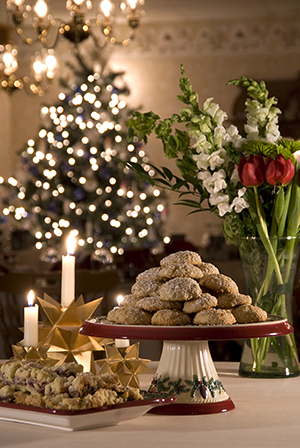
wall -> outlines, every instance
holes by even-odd
[[[300,70],[300,17],[217,21],[156,24],[144,23],[139,30],[137,39],[129,48],[113,49],[109,62],[112,69],[125,71],[125,79],[131,91],[130,106],[145,111],[152,110],[162,117],[166,117],[179,110],[180,105],[175,96],[180,93],[178,85],[181,62],[194,88],[199,94],[200,105],[208,97],[212,96],[229,115],[234,101],[239,92],[235,87],[225,85],[228,80],[245,75],[258,79],[287,79],[297,77]],[[2,162],[0,166],[0,175],[13,174],[17,151],[27,139],[34,136],[39,122],[39,104],[45,102],[50,105],[56,94],[56,89],[49,96],[42,100],[30,97],[23,92],[17,92],[8,98],[0,91],[1,106],[0,111],[0,136],[1,140],[0,155]],[[166,226],[167,233],[184,233],[191,242],[198,245],[204,232],[220,233],[221,220],[207,212],[187,217],[188,209],[172,205],[176,197],[170,197],[169,216]],[[154,164],[166,165],[170,162],[164,158],[160,144],[151,138],[146,150]],[[68,50],[67,44],[63,44],[57,50],[62,65]]]

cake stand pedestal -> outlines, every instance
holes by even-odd
[[[176,396],[176,403],[171,404],[151,409],[152,413],[181,415],[221,413],[235,409],[234,404],[226,392],[213,363],[208,344],[208,340],[232,340],[284,335],[289,338],[294,329],[287,320],[276,316],[269,316],[267,321],[262,323],[241,324],[217,326],[204,326],[166,327],[122,325],[110,323],[103,318],[96,318],[87,320],[80,330],[81,334],[95,337],[124,338],[155,340],[164,340],[163,348],[157,371],[152,381],[149,391],[155,394],[165,393],[171,396]]]

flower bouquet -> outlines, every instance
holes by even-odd
[[[142,180],[178,193],[178,203],[192,208],[192,213],[209,210],[222,219],[224,236],[231,244],[238,244],[246,272],[251,281],[247,282],[248,292],[256,304],[271,314],[276,314],[293,319],[286,304],[292,292],[297,260],[300,223],[300,188],[299,184],[300,142],[281,138],[278,123],[278,115],[282,112],[276,107],[277,99],[269,96],[265,83],[256,81],[248,77],[232,80],[228,84],[244,86],[247,90],[245,131],[242,136],[235,125],[226,125],[227,115],[211,97],[205,101],[202,108],[198,105],[198,95],[194,91],[181,65],[180,87],[182,94],[176,98],[183,103],[183,107],[169,118],[162,119],[153,112],[144,113],[136,112],[128,122],[130,139],[144,140],[146,144],[151,133],[161,140],[166,157],[176,161],[176,175],[167,167],[158,168],[152,165],[155,175],[149,176],[146,166],[132,162],[128,164]],[[250,371],[260,375],[271,346],[277,357],[271,361],[271,367],[282,366],[283,375],[299,375],[296,345],[292,334],[279,343],[276,337],[250,341],[252,357]],[[251,248],[249,243],[260,240],[261,249]],[[175,126],[185,124],[184,130]]]

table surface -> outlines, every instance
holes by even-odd
[[[147,414],[134,420],[122,423],[117,426],[71,432],[16,423],[0,421],[0,447],[15,448],[64,448],[68,447],[77,448],[85,448],[98,447],[104,448],[167,447],[223,447],[265,447],[279,448],[300,446],[300,377],[280,379],[251,379],[238,377],[238,363],[215,362],[221,380],[228,394],[235,404],[236,408],[232,411],[223,414],[180,416],[170,416]],[[157,361],[149,364],[154,373],[140,375],[141,388],[147,388],[157,367]]]

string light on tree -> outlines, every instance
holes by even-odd
[[[164,195],[159,189],[139,181],[133,172],[126,167],[126,161],[137,161],[144,165],[144,169],[151,173],[149,162],[144,150],[137,144],[127,143],[127,131],[126,122],[129,117],[125,97],[129,92],[122,79],[122,73],[109,73],[104,76],[94,72],[84,66],[76,69],[76,83],[64,84],[64,91],[59,93],[56,104],[41,107],[42,123],[35,140],[30,138],[21,154],[22,173],[8,179],[6,184],[10,193],[5,199],[6,205],[3,209],[3,220],[9,223],[12,217],[27,228],[33,229],[36,240],[36,248],[41,249],[51,246],[60,246],[71,228],[78,230],[78,246],[86,251],[93,252],[99,248],[121,254],[125,248],[138,245],[153,247],[163,240],[162,225],[165,216]]]

